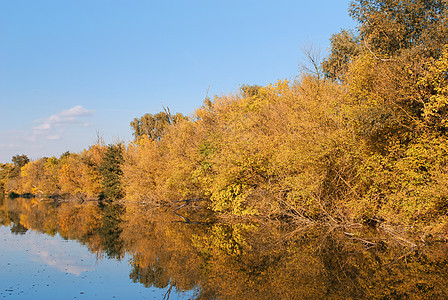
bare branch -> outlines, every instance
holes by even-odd
[[[321,64],[322,59],[320,47],[316,49],[313,44],[309,44],[301,48],[302,51],[305,56],[306,60],[306,63],[305,63],[300,66],[302,70],[306,73],[308,73],[312,74],[316,76],[319,81],[322,75]],[[308,65],[311,64],[311,66]]]

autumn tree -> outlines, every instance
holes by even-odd
[[[139,118],[135,118],[130,125],[133,131],[134,138],[137,139],[142,136],[148,136],[152,140],[160,140],[164,133],[168,125],[174,124],[186,117],[179,113],[172,115],[168,108],[166,110],[153,115],[148,113]]]
[[[347,90],[346,101],[344,107],[351,122],[353,133],[359,140],[356,146],[359,151],[356,155],[359,159],[357,171],[356,198],[347,202],[351,215],[366,219],[377,218],[406,223],[428,221],[446,223],[441,214],[445,213],[447,191],[443,187],[445,183],[443,174],[446,163],[445,158],[447,151],[446,132],[443,128],[445,104],[443,72],[446,72],[444,45],[448,42],[448,33],[446,25],[448,6],[447,1],[395,1],[359,0],[351,2],[350,15],[359,23],[358,34],[354,39],[346,39],[346,44],[354,47],[342,47],[333,39],[330,57],[323,64],[329,78],[343,79],[344,86]],[[349,58],[346,67],[334,68],[343,57]]]
[[[413,57],[417,60],[432,57],[437,58],[441,53],[442,48],[448,41],[448,28],[446,24],[448,16],[448,5],[446,1],[440,0],[408,0],[404,1],[394,0],[390,1],[380,0],[355,0],[351,2],[349,12],[353,19],[358,22],[359,26],[356,31],[344,30],[332,36],[331,41],[330,55],[324,60],[322,66],[327,77],[334,79],[343,79],[345,74],[348,70],[347,65],[359,55],[369,53],[376,59],[385,62],[394,60],[396,56],[404,55],[409,58]]]
[[[19,176],[21,168],[27,164],[30,160],[29,159],[26,155],[22,154],[23,155],[16,155],[12,157],[13,166],[13,170],[11,171],[13,172],[12,176],[15,177]]]
[[[7,191],[6,190],[7,184],[8,182],[13,169],[13,164],[11,163],[0,163],[0,194],[2,194]]]
[[[351,61],[359,54],[362,49],[357,32],[347,30],[343,30],[339,33],[333,34],[330,39],[331,47],[331,51],[328,57],[325,58],[322,62],[322,68],[326,77],[335,80],[343,80],[343,76],[348,70],[348,66]]]
[[[448,28],[446,25],[448,14],[448,3],[443,0],[359,0],[351,1],[350,14],[360,25],[359,30],[362,42],[366,48],[383,58],[387,58],[392,57],[404,49],[409,49],[415,47],[419,48],[429,56],[436,56],[440,54],[441,50],[441,45],[448,43]]]
[[[27,163],[21,170],[21,185],[19,191],[23,193],[28,193],[44,195],[48,196],[58,194],[60,190],[58,183],[58,160],[54,157],[49,158],[42,158],[42,159]]]
[[[97,170],[97,166],[91,162],[88,156],[90,152],[84,151],[79,154],[68,154],[61,156],[59,164],[59,183],[61,187],[61,192],[66,194],[77,195],[94,196],[99,194],[101,189],[100,176],[99,172]]]

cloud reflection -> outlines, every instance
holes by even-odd
[[[84,263],[79,262],[83,261],[78,258],[71,258],[67,257],[65,253],[58,253],[63,249],[56,249],[56,252],[53,248],[51,252],[45,251],[40,251],[40,253],[34,253],[39,259],[35,261],[40,263],[44,263],[59,270],[59,271],[72,274],[78,276],[80,276],[83,272],[92,271],[95,267]]]
[[[29,246],[30,252],[33,256],[32,260],[38,263],[50,266],[64,273],[68,273],[79,276],[84,272],[95,270],[96,261],[93,260],[90,252],[86,249],[75,243],[64,241],[66,240],[58,240],[54,239],[50,240],[46,239],[45,243],[42,243],[42,237],[31,235],[27,235],[30,237],[29,241]]]

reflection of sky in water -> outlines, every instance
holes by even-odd
[[[11,299],[162,299],[167,289],[146,288],[141,284],[133,283],[129,276],[130,270],[129,257],[125,257],[122,261],[107,259],[99,259],[85,247],[75,241],[65,240],[58,236],[52,237],[29,230],[25,235],[13,235],[8,227],[0,226],[0,298]],[[188,295],[176,295],[173,290],[170,299],[187,299]]]
[[[79,255],[81,256],[67,254],[67,250],[62,247],[53,241],[52,241],[51,245],[44,245],[43,248],[47,247],[51,247],[51,249],[40,249],[36,247],[32,247],[32,254],[36,255],[35,261],[39,263],[43,263],[53,267],[57,269],[62,272],[65,272],[73,274],[77,276],[81,275],[84,272],[93,270],[94,266],[84,263],[88,259],[88,255]]]
[[[92,255],[86,251],[86,249],[76,243],[76,242],[63,240],[58,237],[52,238],[32,231],[24,236],[17,236],[18,240],[14,242],[14,238],[7,242],[6,244],[11,244],[11,246],[19,241],[21,247],[29,254],[29,259],[39,264],[50,266],[62,272],[80,276],[83,272],[95,270],[95,261],[92,262]]]

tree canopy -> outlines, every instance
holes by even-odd
[[[146,136],[153,140],[159,140],[163,137],[164,132],[169,125],[175,124],[181,120],[186,118],[182,114],[178,113],[173,116],[168,109],[167,110],[154,114],[155,115],[148,113],[139,118],[135,118],[130,124],[135,140],[142,136]]]

